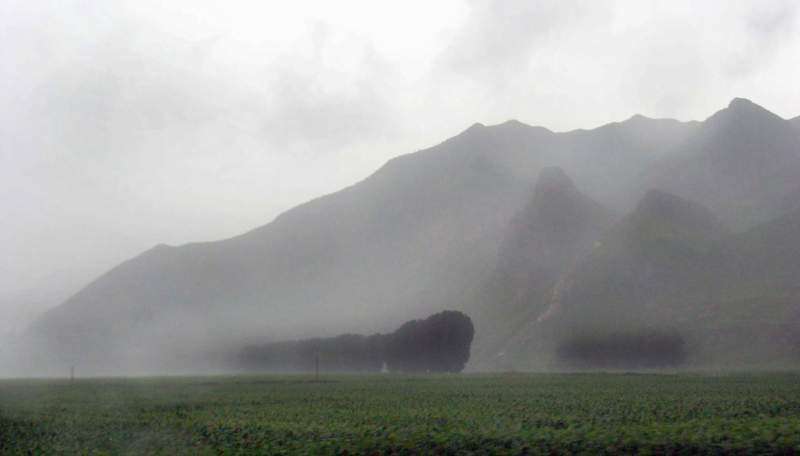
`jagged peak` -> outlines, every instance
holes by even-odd
[[[640,114],[634,114],[629,118],[625,121],[622,123],[629,122],[639,122],[652,120],[654,120],[650,118]]]
[[[778,134],[782,135],[791,134],[793,129],[791,124],[781,117],[751,101],[743,98],[734,98],[727,107],[718,111],[703,122],[700,130],[713,135],[734,135],[731,137],[741,137],[748,138],[749,134],[744,132],[760,131],[759,136],[768,130],[772,134]],[[725,151],[737,149],[729,148]]]
[[[739,97],[734,97],[728,105],[728,108],[735,109],[749,109],[753,107],[757,107],[763,109],[760,106],[748,99]]]
[[[700,204],[661,190],[654,189],[649,191],[640,201],[635,210],[626,217],[617,232],[616,239],[648,239],[657,238],[680,239],[701,250],[705,249],[710,246],[710,242],[718,240],[729,234],[728,230],[720,220],[708,209]]]
[[[528,125],[515,119],[510,119],[498,125],[501,126],[521,126],[525,127],[528,126]]]
[[[466,129],[462,131],[447,141],[460,138],[471,137],[476,135],[480,136],[486,134],[488,131],[488,127],[484,124],[479,122],[475,122]]]
[[[535,194],[549,193],[549,192],[567,189],[568,190],[573,190],[576,188],[574,183],[570,177],[564,172],[562,168],[555,166],[549,166],[544,168],[540,171],[535,188]]]
[[[637,217],[649,219],[654,217],[671,222],[680,223],[687,220],[704,220],[707,225],[712,226],[716,229],[722,230],[723,228],[721,223],[715,215],[707,208],[699,203],[684,198],[658,189],[650,189],[641,200],[632,214]]]
[[[636,210],[638,211],[655,209],[663,207],[674,207],[680,205],[696,204],[690,201],[668,192],[658,189],[650,189],[640,201]]]
[[[783,120],[783,119],[765,108],[755,103],[748,99],[738,97],[731,100],[731,101],[726,108],[719,111],[709,118],[709,120],[716,119],[723,117],[728,118],[738,118],[744,116],[750,117],[757,116]]]
[[[175,247],[162,243],[160,243],[143,252],[141,255],[159,255],[163,254],[168,251],[175,249]]]
[[[512,132],[526,132],[540,134],[552,134],[553,132],[547,128],[540,126],[533,126],[515,119],[511,119],[499,124],[492,125],[487,128],[499,131]]]
[[[694,124],[699,122],[697,121],[682,121],[671,118],[658,118],[650,117],[640,114],[634,114],[626,119],[603,124],[596,127],[588,128],[580,128],[561,132],[566,134],[585,133],[601,131],[605,130],[625,128],[631,126],[637,127],[651,125],[660,125],[671,124],[675,125],[684,124]]]
[[[748,115],[764,115],[778,119],[782,119],[772,112],[746,98],[734,98],[729,104],[727,110]]]

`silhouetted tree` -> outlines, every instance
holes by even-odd
[[[601,336],[574,338],[560,345],[557,352],[560,359],[576,366],[587,367],[634,368],[641,367],[658,367],[675,366],[684,362],[687,355],[684,339],[681,335],[673,331],[642,330],[637,332],[618,333]]]
[[[470,356],[470,349],[474,334],[474,327],[470,318],[461,312],[451,311],[443,311],[424,320],[414,320],[406,323],[388,337],[386,355],[387,366],[390,371],[399,372],[461,372]]]
[[[386,364],[391,372],[461,372],[469,358],[471,344],[474,334],[474,327],[469,317],[461,312],[445,311],[434,315],[424,320],[414,320],[406,323],[393,333],[388,335],[376,334],[369,336],[349,334],[328,338],[320,338],[272,343],[258,346],[245,347],[238,355],[239,365],[246,368],[258,368],[276,371],[311,372],[316,368],[317,359],[321,370],[331,372],[340,371],[377,372]]]

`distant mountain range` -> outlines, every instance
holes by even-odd
[[[321,337],[368,328],[380,330],[444,309],[460,309],[474,318],[476,331],[472,365],[478,368],[533,368],[553,362],[559,339],[573,333],[613,331],[664,326],[685,331],[699,358],[711,362],[721,349],[735,350],[725,328],[765,332],[763,347],[772,346],[767,324],[791,325],[799,321],[800,237],[797,197],[800,193],[800,120],[784,120],[748,100],[737,99],[702,123],[637,117],[591,130],[558,133],[512,121],[489,127],[478,124],[434,147],[394,159],[360,183],[296,207],[263,226],[229,240],[173,247],[160,245],[112,269],[40,318],[27,333],[54,369],[77,363],[104,371],[148,369],[177,370],[233,346],[298,337]],[[697,337],[708,326],[716,336]]]
[[[659,188],[702,203],[736,229],[746,228],[774,217],[780,213],[784,196],[797,189],[800,172],[800,135],[796,126],[748,100],[734,99],[729,106],[713,115],[673,153],[663,157],[644,172],[639,187]]]

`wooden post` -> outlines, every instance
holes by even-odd
[[[319,381],[319,353],[318,351],[315,355],[315,380],[318,381]]]

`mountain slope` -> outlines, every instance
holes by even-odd
[[[687,282],[702,266],[702,260],[715,242],[726,236],[727,231],[718,219],[705,208],[700,205],[660,191],[653,190],[647,193],[634,211],[623,219],[565,281],[572,285],[562,290],[557,300],[553,300],[543,320],[555,319],[571,333],[583,333],[595,331],[612,331],[644,324],[654,298]]]
[[[800,209],[740,234],[730,235],[706,208],[655,190],[646,196],[634,212],[622,219],[596,249],[553,287],[550,308],[539,318],[529,323],[507,349],[511,354],[538,352],[538,357],[526,356],[528,363],[520,367],[563,366],[563,346],[584,351],[583,366],[596,366],[614,359],[614,349],[624,356],[635,354],[652,365],[658,365],[658,356],[672,357],[666,361],[706,367],[787,366],[800,360],[800,213]],[[637,354],[630,344],[651,345]],[[614,360],[623,367],[625,359]],[[673,347],[682,351],[678,357]]]
[[[633,212],[621,219],[594,247],[589,255],[560,277],[550,290],[546,310],[532,318],[507,345],[506,350],[520,368],[542,368],[558,361],[555,357],[559,347],[585,338],[601,341],[618,334],[634,333],[659,327],[664,321],[653,317],[658,311],[655,306],[656,299],[668,291],[685,284],[703,267],[703,260],[716,241],[726,236],[727,231],[718,219],[700,205],[660,191],[653,190],[647,193]]]
[[[608,206],[618,209],[627,209],[644,195],[645,191],[641,189],[631,192],[629,187],[621,184],[630,182],[645,169],[668,157],[678,147],[694,134],[701,126],[700,122],[681,122],[670,119],[652,119],[637,114],[624,121],[608,124],[593,130],[576,130],[563,133],[564,139],[557,146],[562,161],[559,166],[563,167],[588,195]]]
[[[673,320],[691,339],[693,347],[698,351],[694,361],[699,364],[759,364],[800,360],[800,338],[797,333],[800,326],[800,209],[727,239],[711,252],[705,260],[703,270],[686,286],[667,294],[659,299],[659,308],[671,310],[659,318]]]
[[[728,106],[710,117],[679,147],[651,167],[640,177],[638,188],[658,188],[701,203],[709,208],[736,229],[748,228],[773,218],[782,212],[782,200],[800,183],[800,136],[792,124],[748,100],[736,98]]]
[[[569,136],[512,121],[490,128],[476,123],[463,133],[429,149],[393,159],[367,179],[351,187],[294,208],[268,224],[232,239],[174,247],[159,246],[115,267],[41,318],[29,332],[52,358],[46,361],[56,369],[75,363],[114,371],[173,370],[193,364],[201,354],[246,341],[329,335],[369,327],[377,330],[445,308],[463,309],[492,272],[507,224],[525,203],[541,167],[562,161],[576,165],[589,159],[608,135],[607,128],[580,133],[587,138],[573,145]],[[643,129],[655,120],[614,125],[614,147],[607,156],[637,161],[639,167],[653,161],[653,151],[664,149],[656,140],[648,144]],[[670,123],[679,136],[682,123]]]
[[[476,322],[476,348],[491,337],[522,337],[502,321],[523,322],[542,311],[540,296],[556,295],[552,310],[571,300],[579,309],[589,293],[600,292],[593,305],[610,306],[608,315],[624,315],[624,306],[650,305],[669,288],[683,280],[722,229],[694,205],[657,192],[650,195],[634,214],[649,214],[639,222],[629,216],[622,226],[636,226],[609,238],[586,259],[581,260],[607,222],[598,206],[564,182],[563,173],[573,177],[585,193],[606,207],[623,208],[653,186],[709,207],[738,230],[792,209],[790,201],[800,179],[800,138],[794,125],[745,100],[738,99],[704,122],[682,122],[636,117],[595,129],[558,133],[512,121],[489,127],[479,124],[434,147],[397,158],[357,185],[299,206],[257,229],[228,240],[175,247],[159,246],[112,269],[40,319],[29,332],[52,358],[47,360],[56,370],[75,363],[111,370],[174,370],[193,365],[206,354],[242,343],[357,332],[363,328],[386,329],[407,320],[447,308],[467,311]],[[564,171],[546,171],[539,185],[552,182],[556,192],[533,188],[541,169],[558,166]],[[677,216],[658,216],[675,209]]]
[[[784,197],[781,207],[783,213],[790,213],[796,210],[800,209],[800,184],[795,190]]]
[[[153,352],[168,350],[183,353],[195,351],[201,342],[223,343],[233,338],[286,338],[298,335],[348,331],[364,327],[380,328],[446,306],[468,288],[469,281],[482,274],[483,259],[495,255],[497,237],[529,185],[524,175],[503,167],[502,157],[491,157],[491,137],[473,130],[427,153],[397,158],[360,184],[300,206],[278,217],[274,222],[233,239],[178,247],[160,246],[124,263],[97,280],[39,321],[38,329],[57,347],[76,347],[73,355],[94,364],[105,365],[126,357],[124,365],[146,361]],[[447,156],[458,147],[458,160]],[[530,167],[536,167],[536,156],[532,153]],[[96,354],[86,347],[97,347]]]
[[[483,365],[490,368],[494,357],[502,348],[504,342],[518,330],[519,324],[542,313],[546,305],[549,291],[561,275],[590,252],[594,244],[612,225],[616,217],[614,213],[582,193],[561,168],[549,167],[542,170],[530,202],[513,218],[507,229],[494,272],[479,296],[479,305],[474,314],[483,316],[484,325],[487,329],[477,341],[473,365]]]

